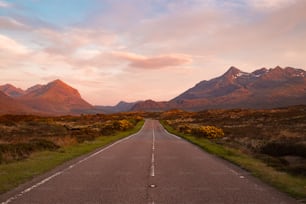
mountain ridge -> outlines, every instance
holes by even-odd
[[[24,114],[29,114],[33,113],[57,115],[74,114],[79,114],[88,112],[94,107],[83,99],[77,89],[73,88],[61,80],[57,79],[57,80],[52,81],[45,85],[36,85],[31,87],[24,91],[24,90],[17,88],[12,85],[6,85],[0,86],[1,90],[5,88],[6,93],[1,92],[1,103],[2,105],[0,109],[0,114],[8,114],[12,113],[17,114],[19,113]],[[21,90],[18,96],[12,92],[16,90]],[[9,104],[16,104],[16,111],[12,110],[13,106]]]
[[[20,96],[24,94],[25,92],[25,91],[12,85],[13,84],[6,83],[8,84],[2,85],[0,87],[0,91],[7,95],[8,96],[15,98]]]
[[[77,113],[81,110],[91,109],[92,105],[87,102],[83,99],[78,91],[62,81],[58,79],[47,84],[35,89],[18,98],[18,100],[30,107],[39,110],[39,111],[50,112],[57,114],[72,113]]]
[[[131,110],[134,105],[142,101],[131,102],[121,101],[114,106],[94,106],[94,108],[97,112],[101,112],[109,114],[112,113],[127,112]]]
[[[0,91],[0,114],[39,114],[39,112],[35,110],[30,108],[14,99],[5,94],[4,92]]]
[[[279,66],[270,69],[262,68],[249,73],[232,66],[223,75],[207,80],[203,80],[196,84],[179,95],[168,101],[157,102],[150,99],[141,101],[131,102],[121,101],[114,106],[93,106],[83,99],[77,89],[70,86],[61,80],[57,79],[44,85],[37,84],[25,90],[16,87],[10,84],[0,85],[0,101],[1,105],[0,110],[0,114],[11,113],[37,113],[61,115],[70,114],[79,114],[86,113],[90,114],[101,113],[110,113],[134,111],[162,111],[172,109],[180,109],[190,111],[198,111],[208,109],[221,109],[244,108],[258,109],[275,108],[284,106],[301,105],[306,104],[306,70],[289,67],[283,68]],[[14,109],[14,103],[16,108]]]
[[[172,109],[180,109],[192,111],[197,111],[205,109],[220,109],[243,108],[252,108],[256,109],[265,108],[274,108],[282,106],[287,106],[305,104],[306,102],[306,72],[301,69],[297,69],[289,67],[282,68],[278,66],[270,69],[262,68],[254,71],[250,73],[242,71],[237,68],[232,66],[221,76],[208,80],[201,81],[191,88],[167,102],[152,102],[145,104],[137,104],[131,109],[135,111],[139,110],[144,111],[149,111],[153,109],[156,111],[160,111]]]

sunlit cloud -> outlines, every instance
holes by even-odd
[[[114,104],[121,100],[138,100],[146,98],[166,100],[174,97],[178,94],[202,80],[209,79],[221,74],[232,65],[246,71],[252,71],[263,66],[270,68],[278,65],[305,68],[306,37],[306,0],[231,0],[227,1],[213,0],[151,0],[147,1],[137,0],[107,0],[82,2],[83,6],[76,6],[75,10],[66,11],[61,7],[56,15],[48,13],[61,6],[51,1],[31,1],[26,3],[14,1],[14,5],[8,1],[0,0],[0,8],[3,13],[0,17],[0,67],[4,74],[0,77],[0,81],[15,78],[21,88],[25,88],[34,81],[38,83],[45,83],[55,78],[59,78],[79,88],[81,93],[94,104]],[[66,0],[66,4],[79,4],[79,0]],[[131,90],[131,94],[127,97],[123,90]],[[163,88],[170,85],[169,91],[163,92]],[[50,11],[48,5],[53,7]]]
[[[296,3],[296,1],[300,1],[298,0],[250,0],[249,2],[251,6],[252,6],[257,9],[261,9],[265,10],[270,9],[277,9],[288,6],[288,5]]]
[[[173,54],[163,55],[153,56],[147,57],[149,56],[138,55],[133,53],[123,52],[113,52],[113,55],[119,58],[127,60],[129,62],[129,66],[131,67],[149,69],[156,69],[169,67],[173,67],[182,65],[187,64],[192,62],[192,60],[191,56],[186,55],[182,54]]]
[[[4,16],[0,16],[0,27],[1,29],[16,30],[23,30],[28,28],[29,27],[24,24],[12,18]]]
[[[9,53],[13,55],[23,55],[28,53],[31,51],[26,47],[24,46],[20,43],[14,40],[9,37],[0,34],[0,48],[1,52],[5,52]]]
[[[44,43],[45,51],[51,54],[72,54],[77,51],[77,50],[87,46],[100,47],[109,46],[116,42],[116,35],[108,32],[96,30],[83,29],[75,28],[71,28],[64,30],[53,30],[44,28],[44,29],[35,30],[37,35]]]

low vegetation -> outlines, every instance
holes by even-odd
[[[297,198],[306,199],[306,106],[296,106],[295,107],[267,110],[212,110],[195,113],[175,110],[162,113],[160,117],[165,127],[170,131],[198,145],[207,151],[233,162],[239,165],[268,182]]]
[[[143,117],[160,119],[168,131],[180,136],[210,152],[239,165],[269,183],[299,199],[306,200],[306,106],[297,106],[293,107],[268,110],[210,110],[199,112],[188,112],[177,110],[163,112],[133,113],[127,113],[108,115],[99,114],[93,115],[50,117],[5,115],[0,117],[0,193],[15,187],[19,184],[68,160],[120,139],[139,130],[143,123]]]
[[[55,117],[21,116],[11,116],[13,115],[0,116],[0,129],[1,133],[0,138],[0,194],[13,188],[31,178],[49,170],[68,160],[90,152],[100,147],[104,146],[138,131],[143,124],[143,119],[137,114],[131,113],[129,114],[103,115],[101,114],[93,115]]]
[[[0,116],[0,164],[12,162],[28,158],[32,153],[46,150],[55,151],[59,148],[94,140],[100,136],[109,136],[114,135],[119,131],[125,131],[133,128],[141,119],[143,118],[133,113],[127,114],[105,115],[101,114],[93,115],[73,116],[55,117],[22,116],[10,115]]]
[[[210,126],[204,125],[206,126],[199,125],[193,126],[187,125],[183,125],[178,127],[179,131],[185,133],[189,134],[188,133],[200,138],[204,138],[213,139],[220,138],[224,137],[224,133],[223,130],[214,126]]]

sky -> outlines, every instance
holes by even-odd
[[[78,90],[84,99],[95,105],[114,105],[122,100],[129,102],[148,99],[159,101],[170,100],[202,80],[208,80],[224,73],[229,67],[234,66],[246,72],[251,72],[262,67],[271,68],[278,66],[306,69],[306,0],[89,0],[0,0],[0,84],[10,83],[25,90],[36,84],[45,84],[56,79],[60,79]]]

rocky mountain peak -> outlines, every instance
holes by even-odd
[[[0,91],[1,91],[7,95],[8,96],[15,98],[21,96],[25,93],[22,89],[18,88],[17,88],[14,86],[10,84],[7,84],[0,86]]]

